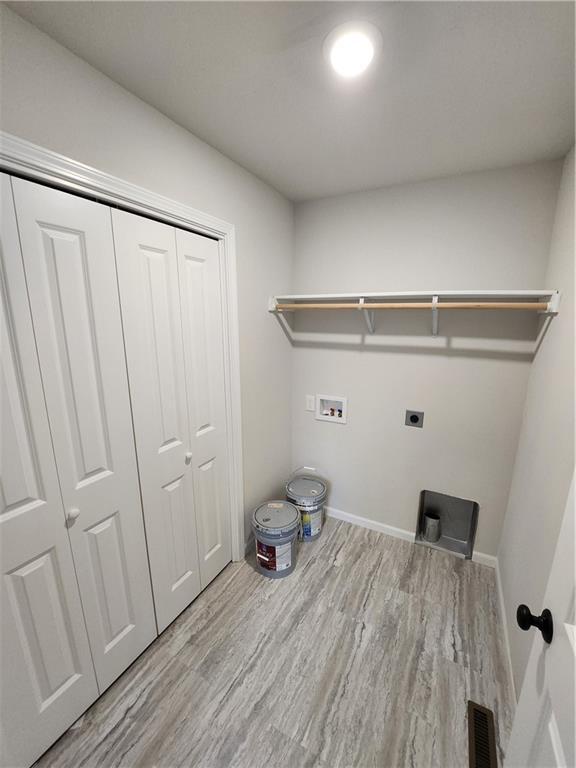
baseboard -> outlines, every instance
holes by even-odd
[[[491,555],[481,552],[474,550],[472,560],[474,561],[492,568],[496,569],[498,561],[496,556]]]
[[[401,539],[414,542],[415,534],[408,530],[399,528],[340,510],[333,507],[327,506],[326,509],[327,516],[355,525],[386,534]],[[492,568],[497,568],[497,557],[476,551],[474,551],[472,560]]]
[[[393,537],[410,541],[414,541],[414,533],[409,531],[356,515],[348,513],[333,507],[327,506],[326,511],[327,516],[361,527],[387,534]]]
[[[517,698],[513,673],[511,653],[507,620],[500,569],[498,559],[496,558],[495,574],[497,591],[498,605],[503,631],[504,641],[508,667],[509,679],[513,694],[514,700],[517,703]]]

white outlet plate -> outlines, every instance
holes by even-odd
[[[309,411],[314,412],[315,410],[315,395],[306,395],[306,410]]]
[[[328,421],[341,424],[347,424],[347,397],[319,394],[316,397],[316,407],[315,418],[318,420]]]

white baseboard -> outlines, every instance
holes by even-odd
[[[333,507],[327,506],[326,509],[327,516],[355,525],[386,534],[401,539],[414,542],[415,538],[415,534],[410,531],[392,526],[387,524],[342,511]],[[497,557],[476,551],[474,551],[472,560],[492,568],[497,568]]]
[[[496,556],[491,555],[474,550],[472,560],[474,561],[492,568],[496,569],[498,561]]]
[[[326,511],[327,516],[347,522],[354,525],[390,535],[394,537],[410,541],[414,541],[415,536],[412,532],[363,517],[345,512],[336,508],[327,506]]]
[[[513,692],[514,702],[516,702],[517,698],[513,673],[511,654],[511,648],[509,640],[509,635],[502,584],[500,569],[497,557],[496,562],[495,574],[497,591],[498,607],[503,628],[504,638],[510,684]]]

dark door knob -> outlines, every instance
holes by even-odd
[[[543,609],[541,616],[534,616],[526,605],[522,604],[517,608],[517,623],[521,629],[527,631],[533,626],[537,628],[541,631],[543,638],[546,643],[551,643],[553,636],[553,621],[551,612],[547,609]]]

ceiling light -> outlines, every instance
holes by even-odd
[[[381,37],[378,28],[366,22],[349,23],[336,28],[326,39],[324,48],[325,54],[334,70],[344,78],[353,78],[364,72],[372,62],[380,46]]]

